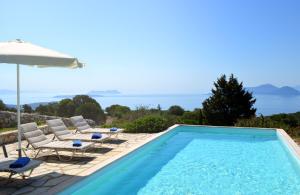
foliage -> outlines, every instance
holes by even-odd
[[[120,118],[122,118],[122,116],[130,112],[131,111],[129,107],[125,106],[123,106],[115,104],[116,105],[111,105],[111,106],[106,108],[105,110],[109,116]]]
[[[76,107],[75,114],[76,115],[81,115],[85,118],[91,119],[95,121],[97,124],[104,123],[106,118],[104,112],[101,107],[99,103],[94,99],[86,95],[78,95],[73,98],[74,106]]]
[[[198,125],[202,125],[203,123],[203,117],[201,109],[196,109],[193,111],[188,111],[184,112],[184,113],[181,118],[181,123],[188,124]]]
[[[295,117],[296,113],[294,114],[279,114],[265,117],[261,115],[260,117],[255,117],[248,119],[239,119],[235,125],[235,126],[242,127],[253,127],[272,128],[277,128],[284,129],[289,135],[293,137],[297,137],[300,136],[300,128],[299,123],[300,117],[297,118]],[[296,123],[295,125],[295,121],[297,121]]]
[[[76,115],[81,115],[85,118],[94,120],[97,124],[104,123],[105,121],[105,115],[99,103],[94,99],[86,95],[78,95],[71,99],[64,99],[57,103],[50,103],[46,105],[40,105],[34,110],[40,114],[49,115],[55,115],[63,117],[70,117]]]
[[[0,98],[0,110],[4,111],[8,111],[15,112],[17,111],[16,108],[12,107],[8,107],[8,106],[4,104],[4,103]]]
[[[75,113],[75,115],[81,115],[85,118],[91,119],[95,121],[97,123],[95,124],[104,123],[105,121],[105,115],[99,104],[97,105],[93,103],[89,102],[84,104],[83,104],[76,108]]]
[[[33,111],[32,107],[30,105],[26,104],[25,103],[22,107],[23,112],[28,113],[32,113]]]
[[[0,110],[6,110],[7,109],[6,106],[2,100],[0,100]]]
[[[73,116],[75,112],[75,107],[76,109],[74,102],[70,99],[65,99],[61,100],[58,104],[57,109],[57,115],[63,117],[69,117]]]
[[[153,116],[149,115],[151,116],[146,116],[138,119],[127,125],[126,131],[129,132],[138,133],[154,133],[162,131],[168,128],[169,125],[167,120],[164,118],[160,116]]]
[[[40,114],[45,115],[55,116],[57,113],[57,111],[58,103],[48,103],[50,104],[42,105],[42,104],[38,106],[35,110],[36,112]]]
[[[180,116],[182,116],[184,113],[184,109],[181,107],[177,105],[172,105],[174,106],[171,106],[168,110],[169,113],[173,115]]]
[[[207,99],[203,102],[203,113],[205,117],[206,123],[213,125],[233,125],[238,119],[245,118],[250,118],[255,116],[256,109],[253,106],[256,100],[252,96],[252,94],[247,91],[243,88],[243,83],[239,83],[237,79],[232,75],[230,76],[228,82],[225,75],[222,75],[214,84],[215,89],[212,89],[212,96]]]

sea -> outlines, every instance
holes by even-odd
[[[150,108],[157,108],[158,104],[162,109],[167,109],[173,105],[178,105],[182,107],[187,110],[193,110],[196,108],[202,108],[202,102],[210,96],[210,94],[149,94],[145,95],[135,94],[123,94],[121,95],[116,95],[94,96],[93,98],[97,100],[100,104],[103,109],[111,105],[116,104],[127,106],[133,109],[143,106]],[[289,96],[267,95],[257,95],[253,94],[256,99],[256,102],[254,106],[257,110],[256,115],[269,115],[281,113],[292,113],[300,111],[300,96]],[[47,102],[55,102],[67,97],[73,97],[70,95],[65,95],[61,96],[60,94],[41,92],[21,92],[21,104],[30,104],[34,103]],[[16,105],[16,94],[9,93],[11,94],[0,94],[0,99],[6,104],[12,105]]]

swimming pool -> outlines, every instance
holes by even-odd
[[[276,130],[270,130],[246,128],[207,127],[205,126],[179,126],[131,153],[107,166],[64,190],[61,194],[147,194],[300,194],[300,167],[299,158],[296,157],[291,149],[280,136]]]

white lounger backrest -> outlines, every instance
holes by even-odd
[[[52,120],[47,120],[46,122],[49,128],[53,134],[55,134],[56,137],[60,140],[64,140],[64,137],[71,135],[71,133],[67,128],[62,120],[63,119],[54,119]]]
[[[34,147],[32,148],[36,148],[35,149],[40,147],[51,142],[51,140],[45,136],[45,134],[39,129],[38,128],[36,123],[34,122],[32,123],[23,124],[19,127],[21,127],[21,131],[25,138],[28,142],[28,143]]]
[[[79,115],[81,116],[75,116],[70,118],[70,119],[72,123],[77,129],[79,131],[83,131],[91,128],[90,126],[83,117],[84,116]]]

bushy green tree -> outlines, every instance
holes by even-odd
[[[76,108],[75,110],[75,114],[77,115],[81,115],[85,118],[91,119],[95,121],[97,124],[106,122],[105,121],[105,116],[104,112],[101,107],[99,103],[94,99],[86,95],[78,95],[73,98],[73,102]]]
[[[105,121],[105,116],[103,111],[100,106],[95,105],[97,104],[89,103],[85,103],[76,108],[75,113],[75,115],[81,115],[85,118],[94,120],[97,124],[106,122]]]
[[[30,105],[26,104],[25,103],[22,107],[23,112],[28,113],[32,113],[33,111],[32,107]]]
[[[54,102],[53,104],[53,102],[45,105],[40,104],[35,110],[38,113],[44,115],[54,116],[58,114],[55,113],[57,113],[57,109],[58,103]]]
[[[61,100],[58,104],[57,109],[57,115],[63,117],[69,117],[74,116],[76,107],[75,106],[74,102],[70,99],[65,99]]]
[[[117,105],[112,105],[106,108],[105,110],[109,116],[120,118],[125,114],[129,113],[131,111],[129,107],[125,106],[118,105],[116,104]]]
[[[244,89],[243,84],[238,82],[238,79],[231,75],[227,81],[225,74],[223,75],[214,83],[214,87],[212,90],[212,95],[207,99],[203,102],[203,113],[208,124],[217,125],[233,125],[239,119],[246,118],[250,118],[255,116],[256,109],[253,106],[256,100],[253,98],[252,94]]]
[[[6,106],[2,100],[0,100],[0,110],[5,111],[3,110],[7,110]]]
[[[181,107],[177,105],[175,105],[171,106],[168,110],[169,114],[175,115],[178,116],[182,116],[184,113],[184,109]]]

